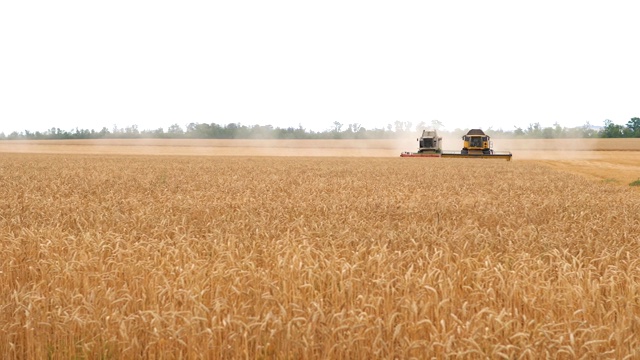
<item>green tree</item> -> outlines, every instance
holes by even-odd
[[[184,133],[183,129],[177,124],[172,124],[174,125],[169,126],[167,132],[168,134],[175,135],[183,135]]]
[[[431,125],[435,130],[439,130],[444,127],[444,124],[439,120],[435,119],[431,121]]]
[[[638,117],[634,117],[630,119],[630,120],[626,125],[630,132],[630,135],[634,137],[640,137],[640,118]]]
[[[530,124],[525,132],[528,138],[540,138],[542,135],[542,128],[539,122],[537,122],[533,124]]]
[[[525,133],[521,127],[515,127],[514,134],[515,137],[524,137]]]
[[[404,128],[404,123],[401,121],[395,121],[394,124],[394,128],[396,133],[398,134],[402,132]]]
[[[553,132],[553,137],[555,138],[559,138],[564,137],[565,131],[565,130],[557,121],[554,123]]]
[[[546,127],[542,129],[542,138],[547,139],[551,139],[555,137],[554,130],[554,129],[550,127]]]
[[[624,126],[613,123],[611,120],[607,119],[603,122],[605,126],[601,134],[602,137],[607,138],[619,138],[623,137],[624,133]]]
[[[103,127],[99,133],[99,137],[103,137],[103,138],[109,135],[110,134],[109,130],[105,127]]]

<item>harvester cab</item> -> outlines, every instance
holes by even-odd
[[[462,136],[463,146],[461,154],[481,154],[488,155],[493,153],[492,147],[492,143],[489,136],[485,134],[482,130],[478,129],[471,129],[466,135]]]
[[[442,149],[441,148],[442,137],[439,137],[436,130],[423,130],[421,137],[417,139],[419,146],[418,153],[440,153]]]
[[[418,152],[405,152],[401,153],[400,157],[440,157],[442,150],[441,145],[442,141],[442,137],[438,136],[437,131],[435,130],[423,130],[421,136],[417,139],[418,143]]]

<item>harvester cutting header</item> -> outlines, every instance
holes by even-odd
[[[419,146],[418,152],[414,153],[410,152],[405,152],[401,153],[400,157],[420,157],[479,158],[505,159],[510,162],[512,155],[510,151],[494,152],[492,142],[489,136],[479,129],[470,129],[467,134],[462,137],[463,143],[462,151],[442,151],[441,146],[442,138],[438,136],[437,131],[433,130],[423,130],[421,137],[417,139]]]

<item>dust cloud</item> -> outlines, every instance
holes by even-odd
[[[494,141],[494,149],[498,151],[503,149],[512,152],[514,159],[525,160],[578,160],[595,159],[600,158],[596,150],[606,150],[598,139],[498,139]]]

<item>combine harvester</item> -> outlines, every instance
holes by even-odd
[[[414,153],[410,152],[405,152],[401,153],[400,157],[420,157],[465,158],[480,158],[503,159],[510,161],[513,153],[507,151],[495,152],[492,148],[492,142],[489,136],[479,129],[471,129],[467,134],[462,137],[463,143],[463,147],[461,151],[442,151],[441,146],[442,138],[438,136],[436,130],[423,130],[422,136],[418,139],[419,145],[418,152]]]
[[[441,147],[442,137],[438,137],[436,130],[423,130],[421,137],[417,140],[419,143],[419,148],[417,153],[405,152],[401,153],[401,157],[441,157],[442,152]]]

